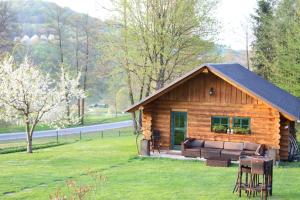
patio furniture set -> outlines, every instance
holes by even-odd
[[[243,155],[251,156],[256,155],[264,155],[265,151],[264,145],[246,142],[229,142],[217,141],[199,140],[191,138],[187,138],[182,144],[181,149],[182,155],[186,157],[199,157],[204,158],[210,160],[219,160],[222,158],[221,160],[239,160],[239,157]]]
[[[196,139],[188,138],[181,144],[181,154],[186,157],[190,157],[197,158],[195,157],[205,158],[208,166],[223,167],[228,167],[231,163],[232,160],[239,161],[239,168],[233,192],[238,192],[240,198],[243,190],[246,193],[247,197],[256,196],[260,193],[261,199],[266,199],[270,196],[272,196],[273,174],[273,159],[264,156],[265,152],[265,148],[264,145],[246,142],[233,142],[211,141],[198,140]],[[150,141],[148,141],[152,151],[155,149],[160,153],[160,136],[159,132],[153,132]]]

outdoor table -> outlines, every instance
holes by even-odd
[[[245,190],[248,196],[252,194],[254,195],[258,192],[261,192],[261,198],[264,191],[264,199],[266,199],[268,195],[268,194],[272,195],[273,175],[273,160],[267,157],[259,156],[241,156],[240,158],[240,162],[238,176],[236,184],[234,191],[239,191],[239,196],[241,196],[241,190]],[[242,175],[244,171],[246,174],[246,179],[245,183],[242,183]],[[262,175],[263,177],[262,183],[259,183],[259,175]],[[255,163],[262,164],[263,168],[262,168],[258,165]],[[248,180],[248,175],[250,172],[250,180]],[[259,167],[253,170],[254,166]]]

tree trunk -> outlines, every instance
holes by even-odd
[[[114,102],[115,106],[114,104],[115,110],[115,117],[119,116],[117,114],[118,109],[117,111],[117,99],[115,94],[115,98]]]
[[[87,76],[89,60],[89,35],[88,22],[88,18],[89,16],[87,15],[85,31],[86,39],[86,56],[85,54],[86,58],[85,61],[86,61],[85,65],[83,81],[83,91],[86,92],[87,82]],[[84,122],[85,105],[85,100],[83,97],[82,101],[82,105],[81,110],[82,110],[81,115],[81,123],[83,126]]]
[[[59,44],[60,58],[60,62],[63,63],[64,61],[64,59],[62,47],[62,40],[61,25],[61,8],[57,6],[56,10],[57,14],[56,12],[57,16],[56,15],[57,19],[57,28],[59,40]]]
[[[28,117],[27,116],[26,126],[27,140],[27,153],[32,153],[32,132],[30,130],[30,126],[28,121]]]
[[[248,28],[247,26],[246,35],[246,52],[247,66],[248,70],[250,70],[250,64],[249,57],[249,53],[248,46],[249,48],[248,39]]]
[[[127,0],[124,0],[124,10],[123,14],[124,30],[124,51],[125,55],[124,60],[124,66],[127,77],[127,82],[129,99],[132,106],[134,103],[134,98],[133,94],[132,85],[131,76],[129,68],[129,60],[127,38],[128,40],[127,30],[128,32],[127,23]],[[138,132],[138,127],[136,119],[136,114],[135,112],[131,112],[133,124],[135,134],[136,133]]]
[[[78,24],[76,24],[76,66],[77,76],[78,76],[80,71],[82,71],[79,68],[79,46],[78,31]],[[77,103],[78,114],[78,118],[82,117],[81,116],[81,100],[82,99],[78,98]],[[80,82],[79,80],[78,89],[80,88]]]
[[[29,135],[29,133],[27,133],[27,153],[32,153],[32,135]]]
[[[80,124],[83,125],[84,124],[84,120],[85,108],[84,110],[85,106],[85,100],[83,97],[81,100],[81,120]]]
[[[164,88],[164,84],[165,74],[164,69],[160,69],[159,72],[156,84],[156,90],[158,90],[162,88],[163,86]]]

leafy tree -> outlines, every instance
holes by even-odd
[[[194,0],[186,1],[180,0],[176,1],[170,0],[153,0],[155,1],[146,0],[138,1],[116,0],[114,2],[116,11],[118,12],[117,21],[112,24],[118,24],[118,31],[112,31],[105,48],[108,48],[106,56],[114,51],[115,57],[110,59],[114,61],[116,65],[122,68],[126,76],[126,83],[128,90],[129,101],[131,105],[149,95],[153,90],[157,90],[161,88],[168,82],[178,76],[203,62],[212,62],[213,59],[210,53],[214,47],[213,37],[216,32],[216,21],[212,16],[207,14],[215,8],[216,2],[212,0]],[[136,114],[132,113],[135,130],[139,130],[136,121]]]
[[[146,0],[142,1],[136,0],[127,3],[128,11],[128,32],[130,40],[133,44],[137,44],[140,46],[129,46],[129,51],[135,51],[146,58],[147,62],[145,66],[150,69],[148,70],[154,83],[156,90],[160,89],[168,82],[182,73],[192,68],[202,62],[211,61],[207,53],[213,49],[212,39],[216,32],[216,21],[212,16],[207,14],[215,8],[216,2],[209,0],[192,0],[186,1],[180,0],[176,1],[170,0],[158,0],[152,1]],[[135,58],[131,58],[130,62],[142,67],[145,63],[139,63]]]
[[[276,43],[277,57],[278,63],[274,81],[278,86],[295,95],[300,97],[300,0],[283,0],[279,2],[276,15],[276,23],[277,27],[276,34]]]
[[[9,58],[0,63],[0,109],[1,107],[0,117],[7,121],[24,124],[26,128],[27,140],[27,152],[32,154],[32,138],[35,127],[40,123],[46,123],[52,125],[62,125],[71,121],[73,123],[77,122],[76,117],[66,119],[65,106],[78,97],[83,97],[83,92],[77,89],[78,79],[71,79],[64,69],[62,67],[61,76],[61,80],[58,84],[54,84],[54,80],[47,74],[43,73],[26,58],[21,64],[17,66],[15,65],[12,57]]]
[[[299,97],[300,97],[300,0],[282,0],[278,1],[272,0],[258,0],[258,8],[256,11],[256,15],[252,16],[254,20],[254,35],[256,38],[253,44],[253,55],[254,53],[253,61],[255,68],[258,74],[271,81],[283,89]]]
[[[274,73],[277,59],[276,54],[276,42],[275,19],[275,0],[258,0],[258,7],[255,12],[255,15],[252,15],[253,23],[253,30],[255,38],[256,38],[252,44],[253,50],[253,54],[252,61],[255,71],[260,75],[266,79],[271,80]]]

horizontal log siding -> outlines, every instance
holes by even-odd
[[[170,147],[170,114],[172,110],[179,110],[183,109],[187,110],[188,130],[188,136],[195,138],[208,140],[231,141],[241,142],[248,141],[263,144],[278,149],[280,148],[280,133],[279,135],[280,119],[279,112],[259,100],[255,99],[216,76],[210,73],[206,74],[202,73],[189,81],[167,93],[148,105],[148,115],[150,115],[149,111],[151,106],[151,120],[152,130],[156,129],[161,132],[162,140],[162,146],[166,147]],[[211,116],[242,116],[251,118],[251,135],[221,134],[211,132]],[[215,94],[210,97],[209,93],[210,88],[214,88]],[[148,127],[149,129],[149,123],[146,123]]]
[[[280,130],[280,136],[281,134],[280,141],[280,145],[281,147],[279,153],[281,161],[282,160],[288,160],[288,153],[289,137],[289,124],[290,122],[282,117],[281,121]]]

